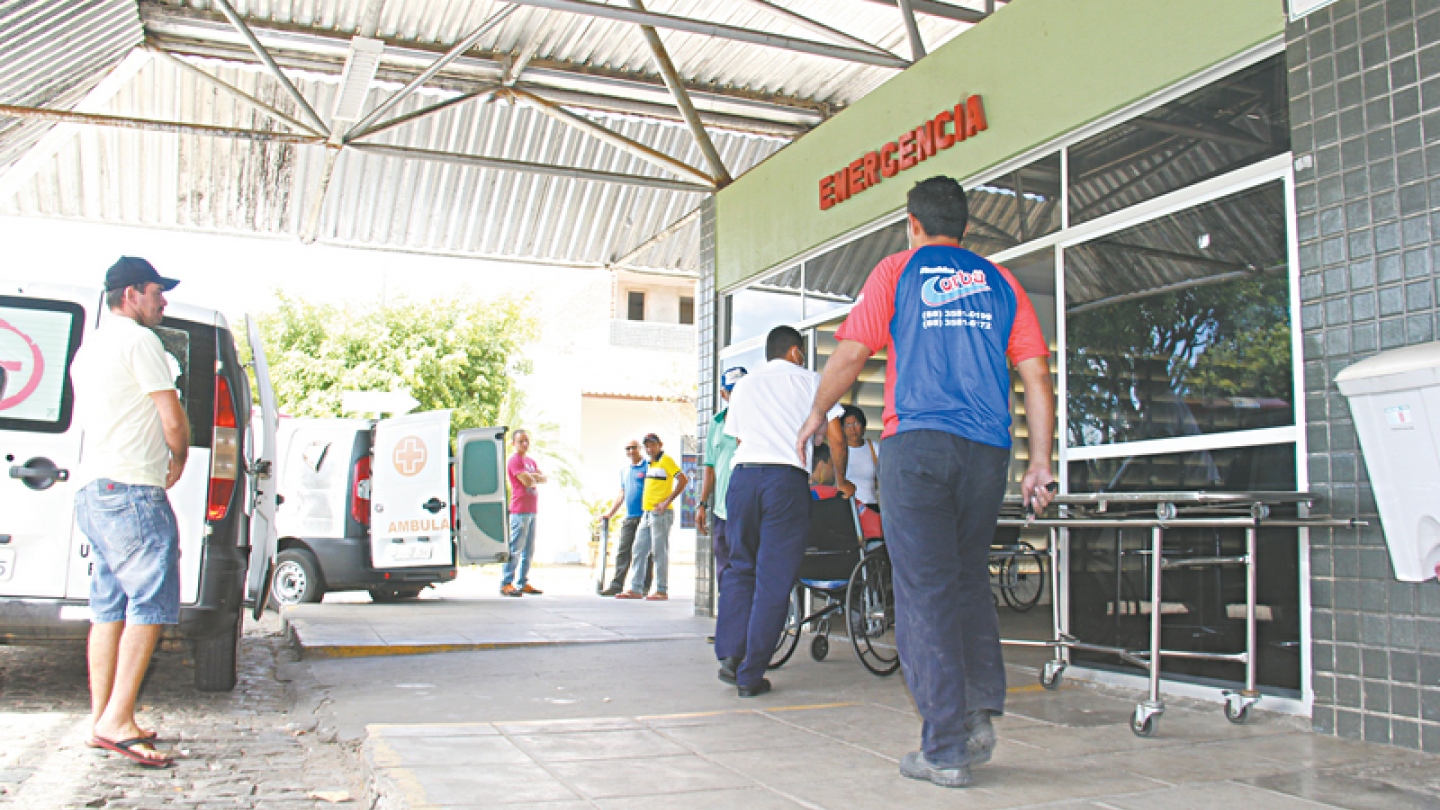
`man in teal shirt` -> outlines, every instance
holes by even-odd
[[[711,533],[715,563],[714,575],[716,583],[720,581],[720,574],[729,564],[730,557],[725,527],[726,517],[725,500],[733,466],[733,457],[738,443],[734,437],[725,435],[723,428],[728,411],[728,400],[736,382],[748,373],[744,367],[732,367],[722,374],[720,380],[720,395],[725,405],[715,415],[707,432],[702,490],[696,516],[699,531]]]

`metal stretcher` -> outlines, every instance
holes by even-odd
[[[1244,689],[1224,691],[1224,714],[1233,724],[1247,721],[1250,708],[1260,700],[1256,677],[1257,617],[1256,548],[1259,528],[1313,528],[1362,526],[1364,521],[1307,517],[1307,507],[1322,499],[1308,492],[1190,492],[1107,493],[1055,496],[1050,509],[1054,516],[1028,514],[1019,496],[1006,497],[997,526],[1045,528],[1050,539],[1042,555],[1048,558],[1052,599],[1053,636],[1051,640],[1001,639],[1005,645],[1052,648],[1055,656],[1044,665],[1039,681],[1046,689],[1058,689],[1071,649],[1115,655],[1148,671],[1148,698],[1137,705],[1131,720],[1131,731],[1142,737],[1155,736],[1165,706],[1160,694],[1161,663],[1165,657],[1218,660],[1245,664]],[[1066,600],[1062,599],[1062,572],[1068,571],[1070,529],[1150,529],[1148,598],[1150,619],[1148,650],[1087,643],[1070,634]],[[1244,566],[1246,577],[1246,643],[1244,651],[1232,653],[1163,649],[1161,643],[1162,615],[1162,573],[1170,569],[1230,565]],[[1236,528],[1245,530],[1244,554],[1166,559],[1163,553],[1167,528]],[[1273,509],[1293,506],[1298,516],[1272,517]]]

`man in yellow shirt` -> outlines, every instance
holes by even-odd
[[[629,588],[617,595],[618,599],[645,599],[651,601],[668,600],[668,537],[673,521],[672,503],[680,497],[688,483],[688,479],[673,459],[664,454],[662,442],[657,434],[646,434],[643,440],[646,454],[649,459],[642,502],[643,515],[636,535],[629,576]],[[646,562],[653,550],[656,592],[647,598],[640,588],[645,572]]]

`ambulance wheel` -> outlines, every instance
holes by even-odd
[[[237,683],[239,647],[243,632],[243,611],[237,611],[236,620],[228,626],[227,630],[212,638],[198,640],[193,644],[194,664],[194,683],[197,690],[211,692],[232,691]]]
[[[380,603],[414,599],[418,598],[423,588],[372,588],[368,591],[373,602]]]
[[[291,548],[277,555],[272,585],[272,599],[280,606],[320,602],[325,593],[319,565],[312,552],[302,548]]]

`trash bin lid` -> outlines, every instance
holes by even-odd
[[[1337,375],[1335,381],[1343,395],[1351,396],[1401,390],[1412,390],[1440,384],[1440,342],[1431,342],[1387,351],[1348,366]]]

